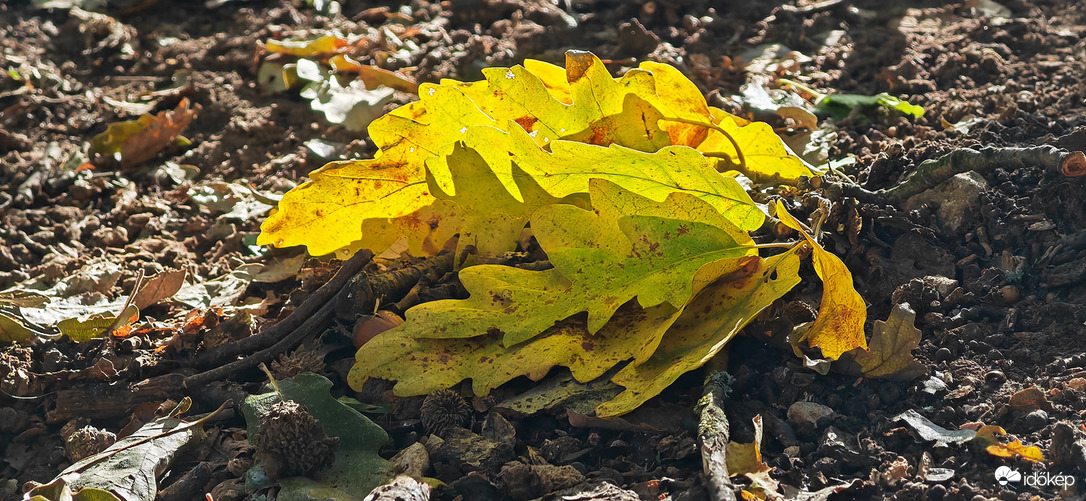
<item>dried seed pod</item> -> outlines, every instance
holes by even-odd
[[[276,380],[289,379],[299,374],[309,372],[318,373],[324,369],[324,356],[319,352],[319,347],[309,348],[303,346],[289,354],[283,354],[275,361],[271,362],[271,369]]]
[[[457,393],[447,388],[430,393],[424,400],[421,409],[421,420],[427,432],[440,435],[442,431],[452,427],[463,427],[467,425],[472,413],[470,405]]]
[[[328,437],[313,417],[297,402],[289,400],[276,403],[261,416],[259,430],[254,440],[257,451],[256,458],[265,465],[267,476],[272,479],[289,476],[305,475],[310,472],[333,463],[339,439]]]
[[[65,451],[70,460],[76,462],[87,457],[100,453],[112,445],[116,442],[116,434],[105,430],[101,430],[89,425],[81,428],[73,432],[65,438]]]

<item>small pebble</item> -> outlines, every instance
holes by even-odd
[[[943,347],[935,351],[934,357],[937,362],[943,362],[951,360],[953,358],[953,354],[950,349]]]
[[[942,500],[946,496],[947,492],[946,487],[940,484],[936,484],[928,490],[928,499],[933,501],[937,501]]]
[[[1035,431],[1041,429],[1047,424],[1049,416],[1044,410],[1039,409],[1028,413],[1023,419],[1022,423],[1027,431]]]
[[[892,383],[883,383],[878,390],[878,396],[883,405],[891,405],[897,402],[900,397],[900,391],[897,385]]]
[[[800,401],[792,404],[787,411],[788,418],[792,421],[800,424],[807,423],[817,423],[821,418],[833,416],[834,412],[831,408],[814,402]]]
[[[1000,384],[1004,383],[1007,379],[1004,373],[1000,371],[996,370],[992,370],[985,374],[985,382],[992,384]]]

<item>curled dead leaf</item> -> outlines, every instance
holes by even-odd
[[[838,362],[841,372],[851,375],[907,381],[914,379],[926,373],[926,367],[915,359],[910,352],[918,347],[922,332],[914,326],[915,313],[906,302],[895,306],[886,321],[876,321],[868,349],[857,348],[843,354]]]
[[[803,230],[803,225],[791,215],[787,211],[779,200],[776,205],[776,214],[783,224],[799,232],[813,249],[812,258],[816,272],[823,281],[823,294],[818,316],[804,337],[812,347],[819,347],[826,358],[837,359],[847,351],[857,348],[868,348],[862,327],[866,320],[866,305],[863,299],[854,288],[852,274],[837,256],[827,251]]]
[[[99,165],[112,160],[118,161],[122,169],[129,169],[152,158],[175,141],[195,117],[200,108],[198,104],[192,109],[188,98],[183,98],[174,110],[161,112],[156,115],[144,114],[134,121],[127,121],[110,124],[106,131],[92,138],[90,151]]]

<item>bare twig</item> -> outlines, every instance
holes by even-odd
[[[277,355],[285,352],[299,344],[307,337],[316,335],[333,318],[335,303],[330,301],[322,306],[317,312],[309,316],[303,323],[270,347],[247,356],[239,360],[184,378],[183,387],[190,392],[196,390],[213,381],[224,379],[232,375],[270,361]]]
[[[222,365],[244,354],[259,351],[274,345],[305,322],[325,304],[334,304],[335,297],[352,276],[369,263],[373,256],[370,250],[362,250],[345,262],[335,276],[316,291],[284,319],[256,335],[221,345],[214,350],[197,357],[196,367],[210,367]]]
[[[723,370],[725,357],[719,355],[708,362],[706,370],[707,375],[702,398],[698,401],[697,409],[700,415],[700,421],[698,429],[703,468],[703,472],[706,478],[706,486],[712,499],[724,501],[736,501],[735,488],[731,481],[726,462],[726,448],[729,441],[730,429],[728,419],[722,407],[726,390],[720,379],[727,376]]]
[[[968,148],[957,149],[938,158],[924,161],[902,182],[892,188],[870,191],[858,185],[833,181],[822,178],[812,178],[800,183],[800,188],[824,190],[832,199],[843,196],[854,198],[862,202],[896,205],[915,195],[931,189],[958,174],[970,171],[982,172],[1000,166],[1015,168],[1032,165],[1063,174],[1068,177],[1086,176],[1086,156],[1081,152],[1070,152],[1053,146],[1045,145],[1025,148],[1009,147],[987,147],[976,150]]]

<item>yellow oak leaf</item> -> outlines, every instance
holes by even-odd
[[[572,103],[567,104],[551,95],[545,83],[523,66],[484,69],[483,74],[488,85],[482,86],[477,83],[455,84],[451,81],[442,82],[447,85],[456,85],[484,111],[494,117],[516,123],[531,135],[541,147],[558,138],[600,145],[618,144],[643,151],[654,151],[671,144],[669,136],[657,122],[665,115],[652,104],[658,99],[652,73],[639,69],[631,70],[618,79],[612,77],[604,64],[593,54],[581,51],[568,51],[565,72]]]
[[[566,365],[580,382],[591,380],[624,361],[645,362],[658,369],[647,381],[638,380],[645,372],[633,373],[623,384],[628,390],[611,408],[615,413],[627,412],[657,393],[689,368],[700,366],[758,312],[793,286],[799,261],[791,253],[763,261],[748,244],[736,242],[737,229],[717,227],[730,224],[703,201],[690,194],[674,193],[659,204],[633,194],[606,180],[593,180],[589,188],[593,211],[556,203],[536,211],[531,220],[532,231],[555,268],[537,271],[494,265],[478,265],[461,270],[459,276],[470,298],[429,302],[408,310],[406,322],[361,346],[349,379],[356,388],[369,376],[398,380],[397,394],[412,395],[451,385],[470,377],[479,395],[517,375],[540,378],[554,365]],[[663,353],[657,348],[673,323],[687,311],[690,304],[700,305],[678,332],[674,348]],[[669,359],[685,351],[691,358],[670,369],[651,359],[661,354]],[[795,263],[791,270],[762,268],[781,260]],[[705,214],[706,221],[675,219]],[[714,291],[699,302],[690,300],[710,290]],[[574,330],[557,328],[572,323],[581,326]],[[720,322],[711,326],[701,320]],[[705,315],[712,310],[722,316]]]
[[[541,380],[554,366],[566,366],[577,381],[588,382],[601,376],[616,365],[633,357],[634,353],[654,330],[653,326],[668,321],[675,313],[670,304],[644,309],[632,303],[620,309],[606,326],[594,334],[589,333],[583,319],[574,318],[551,327],[530,341],[509,347],[503,345],[501,332],[482,332],[478,336],[461,338],[425,338],[426,330],[434,331],[434,326],[418,322],[410,316],[405,324],[376,336],[360,349],[348,377],[349,385],[359,389],[367,378],[374,377],[397,381],[393,391],[400,396],[424,395],[432,391],[452,386],[466,379],[471,379],[473,392],[482,396],[509,380],[522,375],[534,380]],[[519,270],[511,276],[515,281],[533,272]],[[465,273],[488,265],[465,268]],[[521,286],[520,282],[507,285]]]
[[[855,348],[868,348],[863,329],[866,318],[866,305],[854,287],[851,273],[837,256],[827,251],[803,230],[803,226],[786,210],[781,202],[776,202],[776,215],[783,224],[798,231],[812,248],[812,257],[815,270],[823,282],[823,293],[818,316],[801,340],[807,340],[810,346],[820,348],[824,357],[836,360],[844,353]]]
[[[711,133],[703,126],[659,120],[666,115],[705,124],[720,120],[689,81],[674,69],[650,63],[614,79],[600,60],[588,53],[572,51],[567,55],[564,86],[558,80],[559,68],[535,61],[510,68],[486,69],[486,81],[465,83],[446,80],[439,84],[422,84],[419,89],[420,101],[400,107],[370,124],[369,133],[379,150],[373,160],[333,162],[313,172],[308,181],[284,195],[277,211],[264,222],[258,244],[281,246],[306,245],[312,255],[356,250],[365,246],[377,249],[404,236],[413,250],[432,249],[435,242],[457,226],[441,220],[432,232],[416,223],[422,217],[440,215],[441,208],[424,209],[435,201],[427,182],[426,159],[450,154],[453,143],[464,139],[473,129],[494,129],[527,136],[536,147],[546,146],[552,155],[566,155],[565,172],[550,173],[545,163],[536,170],[560,177],[580,168],[583,174],[576,182],[584,193],[593,162],[568,157],[583,150],[572,147],[559,151],[558,140],[606,146],[617,145],[645,152],[659,152],[676,142],[692,143]],[[762,215],[733,179],[725,195],[731,205],[739,205],[738,226],[748,231],[762,222]],[[438,161],[428,168],[434,184],[449,192],[452,188],[452,173]],[[693,163],[692,171],[709,181],[700,165],[708,163],[695,152],[681,153],[671,153]],[[518,190],[508,173],[495,169],[501,183],[516,197]],[[550,188],[558,182],[547,184],[523,162],[518,162],[545,190],[558,197]],[[604,148],[602,155],[615,175],[625,175],[609,157],[617,155]],[[706,198],[720,194],[721,181],[711,180],[715,193],[706,193]],[[531,156],[551,161],[545,148]],[[372,242],[366,230],[375,228],[379,238]],[[664,198],[659,193],[651,197],[658,201]],[[500,150],[492,144],[485,149]],[[482,153],[484,149],[468,144]]]
[[[659,204],[620,194],[623,190],[613,183],[596,179],[590,188],[594,211],[570,205],[552,205],[536,211],[531,220],[532,231],[555,268],[538,272],[503,266],[475,266],[460,271],[460,280],[472,295],[468,300],[440,301],[419,305],[408,312],[408,323],[442,327],[425,337],[467,337],[491,330],[504,332],[503,341],[508,347],[532,338],[556,323],[580,312],[588,312],[588,332],[597,332],[618,308],[634,297],[645,308],[668,302],[676,309],[687,303],[691,296],[714,279],[723,262],[752,254],[755,250],[736,241],[734,229],[728,231],[704,222],[676,220],[663,213],[688,214],[706,213],[702,201],[691,195],[676,192]]]
[[[705,140],[695,147],[705,154],[724,155],[714,165],[720,171],[737,171],[747,176],[753,181],[765,184],[795,184],[801,176],[811,176],[815,174],[801,159],[789,153],[780,137],[776,135],[771,126],[763,122],[754,122],[740,126],[733,117],[727,116],[720,121],[719,126],[724,132],[713,130]]]
[[[763,429],[761,416],[757,415],[752,419],[754,427],[754,441],[748,444],[733,442],[727,443],[725,456],[727,469],[730,476],[737,476],[768,471],[770,467],[762,461],[760,450]]]
[[[473,245],[480,255],[496,255],[513,250],[530,215],[540,207],[558,203],[572,203],[576,201],[572,195],[563,199],[551,196],[517,166],[513,164],[512,173],[520,199],[511,194],[477,152],[466,147],[463,142],[458,142],[444,161],[452,175],[456,193],[449,193],[439,187],[433,177],[428,175],[429,190],[439,199],[451,202],[457,207],[450,209],[459,213],[459,235],[457,256],[466,245]],[[440,165],[433,156],[427,164]]]
[[[683,374],[702,366],[715,355],[747,324],[763,310],[800,282],[798,274],[800,261],[793,250],[782,254],[764,259],[752,256],[740,261],[718,280],[705,288],[696,296],[666,333],[653,354],[646,362],[629,364],[613,377],[612,381],[625,387],[625,391],[597,407],[596,414],[601,417],[617,416],[633,410],[644,401],[658,394]]]
[[[410,215],[432,203],[434,199],[427,186],[425,160],[432,156],[449,153],[454,142],[462,138],[467,127],[476,125],[497,126],[495,122],[478,109],[463,93],[455,89],[426,85],[420,88],[421,101],[402,107],[375,121],[369,127],[370,136],[381,149],[376,158],[369,160],[332,162],[310,174],[310,180],[286,193],[279,203],[279,209],[262,224],[257,244],[281,247],[305,244],[312,255],[325,255],[341,249],[356,250],[362,248],[362,227],[367,219],[383,220]],[[451,183],[451,174],[445,170],[430,172],[437,182],[447,186]],[[431,100],[439,102],[438,106],[427,106]]]
[[[566,77],[566,70],[559,66],[542,61],[528,59],[524,61],[523,66],[531,73],[540,79],[552,97],[567,105],[573,102],[572,94],[569,83]]]
[[[559,198],[587,192],[590,179],[604,179],[615,183],[629,191],[657,202],[663,201],[669,194],[678,192],[691,194],[707,202],[733,225],[744,231],[751,231],[761,227],[765,216],[742,187],[734,178],[722,176],[710,167],[704,157],[691,148],[672,146],[650,153],[615,145],[604,147],[568,141],[553,141],[549,151],[536,147],[533,139],[520,127],[510,127],[508,132],[486,127],[477,127],[467,131],[464,143],[479,153],[505,187],[518,196],[512,177],[512,166],[514,162],[551,195]],[[448,171],[449,167],[442,167],[443,157],[437,157],[429,164],[437,170]]]

